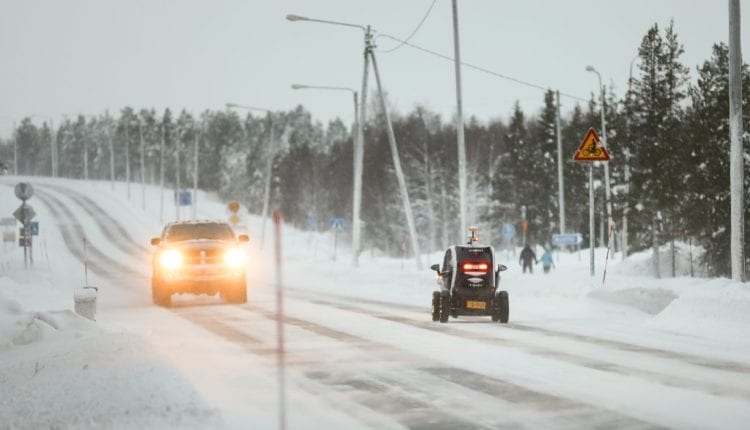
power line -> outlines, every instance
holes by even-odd
[[[432,4],[429,7],[422,19],[416,27],[407,38],[395,47],[388,50],[380,51],[384,53],[389,53],[394,51],[398,49],[407,44],[410,39],[417,33],[428,17],[436,3],[437,0],[433,0]]]
[[[544,91],[550,90],[550,88],[505,75],[479,66],[461,61],[461,65],[474,70],[478,71],[523,85]],[[411,43],[407,40],[402,40],[387,34],[381,34],[376,37],[385,37],[401,43],[399,46],[406,45],[421,51],[444,59],[449,61],[454,62],[454,58],[420,46]],[[562,92],[559,95],[582,102],[588,102],[589,100],[575,95]],[[392,51],[381,51],[386,53]]]

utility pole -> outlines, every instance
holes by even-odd
[[[164,223],[164,148],[165,144],[166,124],[162,121],[161,131],[160,150],[160,223]]]
[[[364,40],[365,46],[361,93],[361,107],[357,114],[357,93],[354,94],[355,100],[355,116],[360,115],[355,120],[357,123],[357,137],[354,148],[354,176],[353,199],[352,242],[353,264],[355,268],[358,267],[358,261],[361,244],[361,203],[364,148],[364,129],[366,122],[366,108],[369,66],[369,56],[373,49],[372,40],[372,31],[369,25],[365,29]]]
[[[13,125],[13,168],[14,176],[18,176],[18,133],[16,123],[14,120]]]
[[[560,222],[559,230],[560,234],[564,234],[566,231],[565,208],[564,187],[563,162],[562,151],[561,125],[560,110],[560,95],[559,90],[556,93],[556,133],[557,147],[558,181],[559,215],[559,224]]]
[[[730,230],[731,272],[732,280],[740,282],[745,281],[745,272],[744,243],[745,239],[744,224],[744,197],[743,146],[742,137],[743,133],[742,114],[742,64],[740,30],[740,0],[729,0],[729,95],[730,113],[729,117],[730,135],[730,193],[731,197],[730,208]]]
[[[272,170],[272,166],[275,153],[275,135],[273,114],[270,110],[266,112],[270,126],[270,134],[268,147],[268,151],[266,159],[265,174],[265,180],[264,195],[262,211],[262,228],[261,233],[260,248],[263,249],[265,233],[265,227],[269,209],[270,199],[270,191]]]
[[[84,135],[83,138],[83,154],[84,174],[84,178],[87,182],[89,180],[88,157],[89,159],[88,142],[88,137]],[[85,129],[86,123],[86,119],[82,116],[78,117],[84,119],[83,125]]]
[[[142,210],[146,211],[145,210],[145,203],[146,199],[145,194],[145,147],[142,126],[140,119],[138,125],[139,127],[140,151],[140,173],[142,201]]]
[[[198,159],[199,155],[199,143],[201,131],[200,127],[196,127],[194,134],[194,150],[193,183],[192,208],[191,216],[194,221],[197,216],[197,195],[199,167]]]
[[[126,175],[126,189],[127,199],[129,200],[131,199],[130,180],[130,158],[129,137],[129,133],[130,117],[127,115],[125,125],[125,135],[126,163],[125,167]]]
[[[624,261],[628,255],[628,215],[630,210],[629,206],[630,192],[630,182],[631,178],[630,165],[630,146],[632,146],[632,135],[630,119],[630,115],[626,115],[626,128],[628,133],[629,145],[624,152],[625,161],[624,172],[624,176],[626,191],[626,196],[624,200],[623,215],[621,240],[622,260]],[[626,96],[626,101],[629,101],[632,94],[632,87],[633,63],[640,57],[637,55],[630,61],[628,88],[628,92]]]
[[[458,238],[461,242],[467,230],[467,204],[466,199],[467,187],[466,156],[462,102],[461,75],[460,65],[461,67],[459,38],[458,19],[457,0],[452,0],[453,23],[454,37],[454,47],[455,55],[454,59],[455,69],[457,108],[457,117],[456,121],[457,135],[458,157],[459,205],[460,230]]]
[[[590,275],[595,277],[595,223],[594,219],[595,215],[593,173],[593,163],[589,163],[589,228],[590,266]]]
[[[391,152],[398,183],[407,220],[407,225],[411,240],[412,248],[415,258],[417,269],[421,269],[422,265],[415,223],[409,198],[406,183],[400,163],[400,159],[393,129],[389,113],[386,104],[385,96],[382,89],[382,86],[376,59],[374,52],[371,51],[370,54],[379,94],[382,109],[384,113]]]
[[[107,121],[107,135],[109,143],[110,151],[110,174],[111,190],[114,191],[115,171],[115,166],[114,145],[112,135],[111,124]],[[107,113],[107,118],[109,121],[109,116]]]
[[[176,159],[176,166],[175,170],[176,184],[175,205],[176,221],[180,221],[180,213],[181,203],[180,199],[181,187],[180,174],[181,168],[180,163],[181,159],[180,155],[181,145],[181,140],[180,133],[176,133],[175,145]]]

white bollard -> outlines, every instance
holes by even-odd
[[[74,291],[74,298],[75,312],[80,315],[93,321],[95,321],[98,287],[86,286],[85,287],[79,288]]]

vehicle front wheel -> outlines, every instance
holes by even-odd
[[[434,291],[432,297],[432,309],[431,307],[432,321],[434,322],[438,321],[440,316],[440,292],[436,291]]]
[[[241,280],[236,282],[235,284],[224,290],[223,295],[226,301],[230,303],[237,304],[247,303],[247,289],[245,277],[243,276]]]
[[[440,295],[440,308],[439,321],[442,323],[447,323],[449,318],[450,310],[450,296],[447,292]]]
[[[172,294],[171,291],[166,290],[161,283],[154,279],[152,282],[152,300],[155,305],[166,307],[171,307],[171,298]]]

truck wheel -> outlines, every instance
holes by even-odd
[[[166,307],[171,307],[171,292],[165,290],[161,284],[161,283],[155,280],[152,280],[152,300],[155,305]]]
[[[448,322],[450,311],[450,297],[447,293],[445,294],[441,294],[440,299],[440,309],[439,320],[442,324]]]
[[[501,323],[508,323],[509,319],[509,297],[507,291],[500,291],[497,296],[498,308],[498,318]]]
[[[432,297],[432,306],[431,310],[432,316],[432,321],[434,322],[439,320],[440,312],[440,292],[436,291],[434,291]]]
[[[247,288],[245,278],[244,276],[240,281],[238,281],[233,285],[229,288],[224,290],[224,296],[227,302],[235,304],[240,304],[247,303]]]

